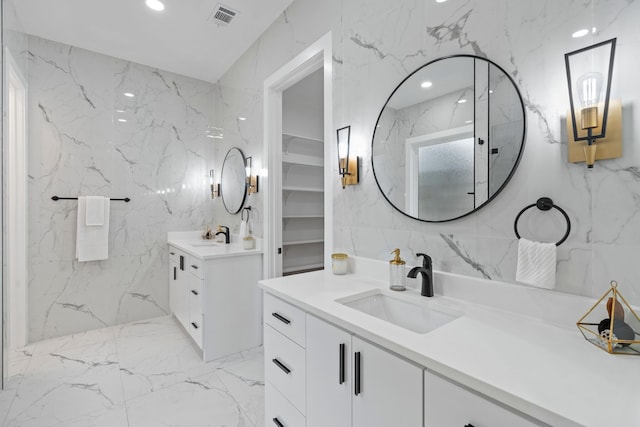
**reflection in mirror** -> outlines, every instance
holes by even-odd
[[[372,160],[375,177],[381,192],[394,207],[406,215],[425,221],[438,222],[452,220],[469,214],[487,204],[506,184],[513,173],[522,153],[525,132],[524,107],[519,93],[512,80],[500,67],[485,59],[467,55],[461,55],[436,60],[420,68],[404,80],[393,92],[379,115],[372,143]]]
[[[247,195],[246,174],[246,162],[244,154],[239,148],[233,147],[227,153],[222,168],[220,185],[223,203],[228,213],[233,214],[239,213],[243,206]]]

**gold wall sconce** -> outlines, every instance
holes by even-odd
[[[586,161],[588,168],[592,168],[596,160],[618,158],[622,156],[622,127],[621,123],[622,111],[621,100],[610,100],[610,93],[616,42],[616,37],[569,53],[565,54],[565,62],[570,101],[570,111],[567,115],[568,153],[568,161],[573,163]]]
[[[259,192],[259,175],[253,175],[252,166],[252,157],[250,156],[245,159],[246,178],[246,182],[249,195]]]
[[[338,150],[339,170],[342,180],[342,189],[346,188],[346,185],[355,185],[359,183],[359,171],[360,157],[356,156],[350,156],[350,126],[346,126],[337,130],[337,144]]]
[[[220,196],[220,184],[215,182],[215,173],[214,169],[209,170],[210,193],[211,199],[214,199]]]

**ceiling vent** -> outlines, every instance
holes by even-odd
[[[238,11],[232,9],[219,3],[210,15],[208,20],[213,22],[219,25],[225,26],[229,24],[237,15]]]

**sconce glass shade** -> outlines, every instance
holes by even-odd
[[[574,141],[588,141],[589,145],[596,139],[605,137],[609,106],[610,93],[616,42],[615,38],[599,43],[565,54],[565,62],[569,92],[571,117],[566,118],[572,122],[573,137]]]
[[[350,134],[350,126],[346,126],[337,130],[337,137],[338,155],[340,175],[348,174],[349,156]]]

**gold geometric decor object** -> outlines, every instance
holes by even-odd
[[[640,355],[640,318],[617,289],[617,281],[611,281],[611,287],[576,324],[586,340],[605,351],[612,354]]]

